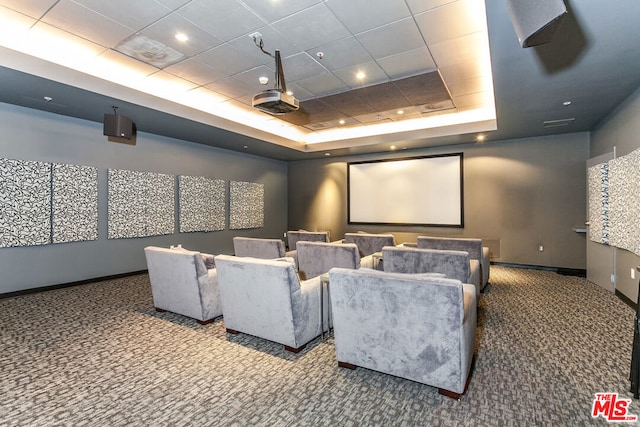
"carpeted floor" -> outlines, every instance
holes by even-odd
[[[296,356],[283,350],[282,346],[246,335],[226,336],[222,319],[203,327],[190,319],[170,313],[154,312],[147,275],[143,275],[0,300],[0,426],[473,426],[559,426],[608,425],[604,418],[592,419],[591,410],[596,392],[618,392],[621,398],[631,398],[628,379],[635,312],[616,297],[581,278],[545,271],[492,266],[490,290],[481,296],[476,360],[467,394],[458,402],[438,394],[435,388],[361,368],[354,371],[337,368],[332,340],[315,340]],[[633,399],[628,412],[640,416],[640,403]]]

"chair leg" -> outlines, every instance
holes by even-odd
[[[213,319],[204,320],[200,320],[196,319],[196,322],[200,324],[201,325],[206,325],[211,323],[214,322],[215,318],[211,318]]]
[[[356,367],[357,366],[346,362],[344,362],[338,361],[338,365],[340,368],[344,368],[354,370]]]
[[[288,346],[285,345],[284,348],[287,351],[294,353],[298,353],[306,347],[306,343],[305,345],[300,346],[302,347],[295,348]]]
[[[439,395],[440,394],[450,398],[457,400],[460,400],[462,395],[461,393],[457,393],[447,390],[438,388]]]
[[[226,328],[226,331],[227,333],[235,335],[239,333],[237,330]]]
[[[156,307],[154,307],[157,313],[158,312],[166,312],[167,310]]]

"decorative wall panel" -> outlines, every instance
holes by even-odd
[[[143,179],[146,188],[143,197],[145,224],[145,235],[148,236],[169,234],[173,234],[175,229],[175,175],[152,173],[143,173]]]
[[[229,224],[229,229],[242,229],[259,228],[264,226],[264,185],[256,183],[230,181],[230,201]]]
[[[0,158],[0,247],[26,246],[47,244],[51,242],[51,163],[32,161],[15,160]]]
[[[204,177],[194,176],[179,176],[179,212],[180,232],[217,231],[224,230],[226,219],[225,215],[226,209],[226,192],[224,180],[215,180]]]
[[[610,245],[633,252],[640,255],[640,180],[640,150],[636,150],[631,154],[609,161],[609,187],[610,195],[609,199],[610,223]]]
[[[589,232],[590,239],[595,242],[605,244],[609,244],[609,180],[608,171],[609,167],[607,163],[604,163],[588,168],[588,193],[589,219],[590,223]]]
[[[94,240],[98,239],[98,197],[97,168],[93,167],[53,163],[52,172],[52,231],[53,243]]]
[[[174,233],[175,224],[175,175],[170,175],[124,170],[109,170],[108,187],[108,235],[110,239],[140,237]]]

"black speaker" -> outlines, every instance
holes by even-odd
[[[516,33],[521,46],[524,48],[538,45],[550,42],[553,35],[560,24],[562,17],[568,12],[563,0],[507,0],[507,7]]]
[[[103,130],[103,134],[107,136],[117,137],[120,138],[131,139],[133,135],[133,131],[134,127],[131,119],[125,116],[113,114],[104,114]]]

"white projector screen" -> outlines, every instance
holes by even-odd
[[[445,155],[374,161],[348,163],[348,222],[352,224],[423,225],[428,226],[463,227],[463,153]]]

